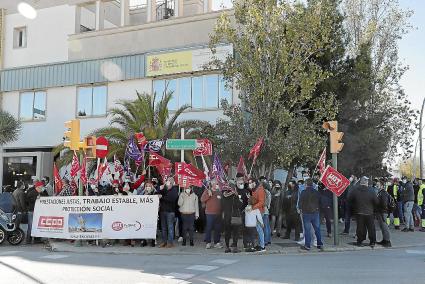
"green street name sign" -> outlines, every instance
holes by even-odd
[[[197,148],[197,143],[196,139],[187,139],[183,140],[179,139],[167,139],[166,142],[166,149],[169,150],[193,150]]]

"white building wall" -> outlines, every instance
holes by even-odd
[[[9,68],[30,65],[64,61],[68,61],[68,35],[74,34],[75,26],[75,6],[63,5],[37,10],[38,14],[36,18],[32,20],[28,19],[17,13],[6,15],[5,24],[4,68]],[[14,28],[23,26],[27,26],[27,46],[24,48],[13,48],[13,38]]]

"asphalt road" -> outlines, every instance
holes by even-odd
[[[8,284],[21,283],[109,283],[113,284],[124,283],[257,283],[261,284],[276,283],[359,283],[363,284],[368,283],[425,283],[425,246],[408,249],[372,250],[352,252],[332,253],[308,253],[301,255],[185,255],[178,256],[140,255],[128,255],[93,253],[63,253],[49,252],[40,246],[34,247],[22,247],[0,246],[0,283]]]

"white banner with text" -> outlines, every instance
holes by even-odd
[[[154,195],[130,195],[126,196],[92,196],[58,197],[42,197],[37,199],[34,210],[33,221],[31,235],[34,237],[39,237],[69,239],[155,239],[157,226],[159,202],[158,196]]]

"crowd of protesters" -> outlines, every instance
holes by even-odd
[[[320,250],[324,248],[320,228],[325,223],[327,237],[331,238],[333,217],[333,194],[317,181],[304,173],[301,179],[292,178],[285,187],[279,180],[269,180],[262,175],[259,179],[246,177],[242,174],[237,174],[235,179],[229,180],[229,187],[221,188],[216,179],[205,182],[202,187],[191,186],[186,188],[176,185],[174,177],[170,177],[163,181],[156,178],[146,178],[146,171],[137,178],[112,179],[98,183],[92,180],[85,191],[85,195],[156,195],[160,196],[159,217],[159,243],[154,240],[141,240],[140,246],[152,245],[162,248],[173,248],[178,242],[183,246],[195,246],[195,232],[203,234],[206,249],[224,249],[226,253],[238,253],[242,248],[248,252],[266,251],[266,246],[271,244],[272,236],[285,239],[293,239],[301,245],[300,249],[308,251],[314,245]],[[350,179],[351,184],[339,199],[339,221],[345,224],[343,234],[350,234],[350,222],[355,217],[357,228],[356,233],[358,246],[362,246],[368,234],[370,246],[380,245],[391,247],[389,226],[393,223],[395,229],[400,229],[404,232],[412,232],[417,226],[421,227],[420,231],[425,232],[425,207],[423,201],[425,183],[421,180],[408,181],[404,176],[401,180],[376,179],[372,181],[365,177],[359,179],[353,176]],[[13,192],[18,212],[28,220],[27,243],[36,242],[30,236],[34,206],[37,198],[55,195],[48,176],[40,180],[35,180],[29,185],[18,181]],[[71,186],[69,181],[64,178],[62,190],[56,195],[63,196],[73,196],[76,189]],[[376,242],[376,223],[382,232],[383,240]],[[115,245],[117,241],[103,240],[103,246]],[[135,241],[128,240],[124,244],[135,246]],[[224,235],[224,243],[220,240]]]

